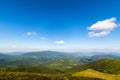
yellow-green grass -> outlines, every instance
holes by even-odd
[[[109,74],[96,71],[91,69],[87,69],[87,70],[79,72],[73,73],[72,76],[77,77],[86,77],[95,78],[99,78],[105,80],[120,80],[120,75]]]

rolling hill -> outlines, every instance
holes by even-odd
[[[120,75],[108,74],[96,71],[91,69],[87,69],[87,70],[79,72],[73,73],[72,76],[77,77],[82,77],[95,78],[103,80],[119,80],[120,79]]]
[[[46,80],[119,80],[120,78],[120,60],[118,55],[118,57],[114,55],[108,55],[104,54],[104,55],[84,56],[77,56],[74,54],[70,54],[61,52],[47,51],[43,51],[41,52],[32,52],[26,53],[19,55],[14,55],[0,54],[0,68],[0,80],[14,80],[14,78],[19,79],[26,80],[24,79]]]
[[[0,53],[0,59],[3,59],[11,57],[11,55]]]
[[[85,66],[83,67],[93,69],[101,72],[113,74],[120,74],[120,59],[101,59],[99,60],[98,60],[88,64]]]
[[[7,72],[1,71],[0,74],[0,80],[119,80],[120,79],[120,75],[109,74],[100,72],[90,69],[87,70],[79,72],[71,73],[71,75],[67,76],[63,74],[53,74],[55,75],[51,74],[45,74],[47,73],[43,74],[30,72]]]
[[[68,72],[74,73],[79,71],[83,71],[89,69],[90,69],[104,73],[111,74],[118,74],[119,76],[120,72],[120,59],[113,59],[105,58],[107,59],[103,59],[97,60],[87,64],[79,65],[73,67],[69,69],[68,68]]]

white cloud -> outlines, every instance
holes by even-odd
[[[31,36],[36,36],[38,34],[35,32],[27,32],[26,35]]]
[[[14,45],[10,47],[15,48],[18,46]]]
[[[105,36],[111,33],[111,31],[115,28],[119,26],[120,25],[116,23],[116,18],[112,17],[112,18],[101,21],[99,21],[87,28],[87,29],[91,31],[88,33],[89,37],[98,37]]]
[[[96,37],[105,36],[109,34],[110,32],[109,31],[105,31],[97,32],[92,31],[88,33],[89,37]]]
[[[58,41],[55,41],[55,43],[61,45],[59,44],[63,44],[66,43],[62,40]]]
[[[17,48],[17,46],[15,45],[11,45],[13,46],[7,46],[10,48]]]
[[[46,37],[41,37],[41,40],[46,40]]]

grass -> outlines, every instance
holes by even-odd
[[[96,71],[91,69],[87,69],[87,70],[79,72],[73,73],[72,76],[77,77],[84,77],[97,78],[105,80],[120,80],[120,75],[109,74]]]

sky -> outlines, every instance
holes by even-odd
[[[30,51],[34,50],[37,51],[48,50],[69,51],[84,51],[88,50],[101,51],[105,50],[112,51],[120,51],[120,0],[0,0],[0,51]]]

